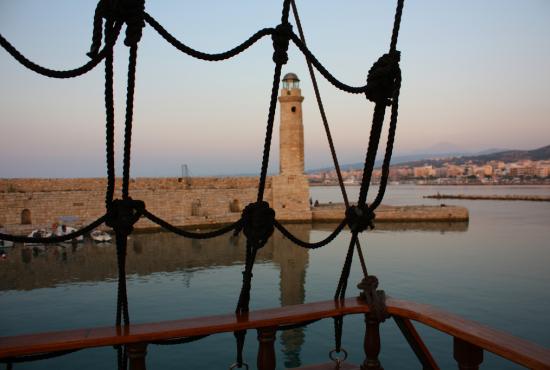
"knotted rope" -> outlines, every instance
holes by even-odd
[[[269,203],[262,201],[263,202],[252,203],[246,206],[243,211],[241,219],[242,219],[241,227],[245,236],[253,248],[258,249],[262,248],[267,242],[269,238],[273,233],[274,229],[275,212],[269,205]],[[236,229],[235,233],[240,232],[240,229]]]
[[[145,5],[145,0],[100,0],[95,9],[93,30],[92,43],[88,55],[92,58],[96,57],[102,40],[102,27],[103,19],[107,22],[116,22],[122,24],[126,24],[126,36],[124,42],[126,46],[135,46],[140,41],[142,34],[142,30],[145,25],[144,15]]]
[[[391,99],[394,93],[398,76],[400,75],[399,63],[400,59],[400,55],[399,51],[394,51],[383,55],[377,60],[368,72],[367,83],[367,87],[365,93],[367,99],[375,103],[385,104],[385,105],[389,106],[393,103]]]
[[[398,0],[397,5],[389,53],[384,55],[375,62],[368,74],[365,95],[367,99],[375,103],[368,147],[365,159],[363,174],[357,207],[354,211],[347,211],[346,215],[352,228],[352,235],[334,298],[344,300],[353,258],[353,248],[358,239],[358,234],[366,230],[374,219],[374,211],[380,204],[385,191],[394,140],[401,75],[399,66],[400,54],[396,49],[397,40],[404,0]],[[388,137],[380,190],[373,205],[367,208],[366,201],[379,143],[385,114],[386,105],[392,105],[392,115]],[[384,317],[379,313],[381,305],[377,302],[378,294],[376,290],[372,291],[372,284],[367,284],[368,289],[364,295],[370,299],[369,304],[376,302],[376,307],[371,306],[377,317]],[[337,350],[341,341],[342,329],[342,320],[335,320],[335,330]],[[372,283],[370,276],[366,276],[364,279]],[[379,300],[383,300],[383,292]]]
[[[287,21],[282,23],[276,27],[272,36],[273,46],[274,50],[273,57],[273,61],[277,64],[286,64],[288,61],[288,50],[289,42],[290,38],[293,33],[292,29],[292,25]]]
[[[374,229],[374,224],[375,214],[369,207],[361,206],[350,206],[346,211],[346,220],[349,227],[352,233],[360,233],[368,229]]]

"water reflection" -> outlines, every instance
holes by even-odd
[[[117,269],[115,247],[111,242],[97,244],[87,239],[84,243],[74,244],[42,246],[25,246],[17,245],[11,248],[4,248],[6,259],[2,261],[0,272],[0,291],[13,290],[28,290],[51,287],[68,282],[97,282],[117,278]],[[244,264],[245,237],[228,235],[209,240],[191,240],[169,233],[157,232],[153,233],[134,234],[129,238],[127,258],[127,273],[145,276],[158,272],[191,271]],[[275,232],[272,238],[258,254],[257,263],[275,263],[280,270],[281,305],[302,304],[305,295],[304,286],[305,277],[308,261],[308,251],[295,246],[279,233]],[[375,226],[377,231],[400,230],[434,231],[441,233],[467,231],[468,223],[406,223],[390,224],[380,223]],[[298,224],[287,226],[304,240],[309,240],[311,231],[333,231],[335,224]]]
[[[7,258],[2,261],[0,272],[0,291],[27,290],[54,287],[60,284],[85,282],[92,283],[117,279],[116,247],[108,243],[97,244],[87,240],[77,245],[21,246],[7,249]],[[243,236],[226,235],[212,240],[190,240],[170,233],[159,232],[132,235],[129,239],[127,257],[127,274],[146,277],[155,273],[180,271],[184,277],[184,286],[189,287],[193,273],[199,270],[206,270],[229,266],[242,265],[244,261],[245,240]],[[279,271],[279,301],[282,306],[304,303],[306,276],[310,257],[308,250],[297,247],[276,231],[266,246],[259,251],[256,262],[260,264],[273,264]],[[281,362],[287,367],[301,366],[301,351],[304,344],[306,329],[298,328],[284,331],[280,334],[279,339],[284,357]],[[377,225],[377,230],[415,230],[442,232],[440,233],[467,231],[468,224],[383,224]],[[312,231],[333,231],[335,224],[299,224],[287,226],[293,233],[304,240],[309,241]]]

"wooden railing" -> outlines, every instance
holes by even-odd
[[[256,329],[258,333],[259,347],[257,359],[257,368],[261,370],[275,370],[275,333],[278,328],[341,315],[358,314],[365,314],[366,328],[364,346],[366,357],[360,369],[380,369],[378,358],[380,350],[379,323],[369,312],[369,307],[359,298],[350,298],[343,301],[326,301],[250,312],[246,315],[231,314],[145,324],[133,324],[127,327],[107,327],[84,329],[6,337],[0,337],[0,359],[5,362],[12,358],[31,355],[113,345],[125,345],[129,355],[130,369],[135,370],[145,369],[147,343],[178,338],[201,336],[247,329]],[[520,365],[533,369],[550,369],[550,350],[530,342],[445,312],[428,305],[388,298],[386,303],[388,309],[414,350],[424,369],[435,369],[439,368],[418,334],[410,320],[417,321],[454,337],[454,356],[460,369],[477,369],[483,360],[483,351],[486,350]],[[317,365],[306,369],[326,369],[329,365]],[[347,365],[341,369],[360,368]]]

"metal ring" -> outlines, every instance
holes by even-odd
[[[249,368],[248,364],[243,362],[240,367],[238,363],[236,363],[232,364],[229,368],[229,370],[231,370],[237,368],[243,368],[243,366],[246,370],[250,369]]]
[[[338,365],[343,362],[347,359],[348,355],[347,351],[345,349],[341,348],[339,352],[335,349],[329,352],[329,358],[333,361],[337,363]],[[343,356],[339,357],[336,357],[335,354],[337,353],[343,353]]]

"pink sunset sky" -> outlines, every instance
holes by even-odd
[[[396,145],[397,154],[427,151],[441,143],[449,143],[449,150],[475,151],[490,148],[533,149],[550,143],[550,2],[543,0],[464,0],[458,1],[406,0],[398,48],[402,53],[403,82]],[[179,176],[181,164],[187,164],[194,175],[259,173],[273,68],[271,41],[267,37],[231,61],[214,63],[195,60],[169,46],[151,27],[146,27],[139,47],[135,109],[132,176]],[[39,76],[19,65],[6,51],[0,49],[0,177],[105,177],[103,83],[103,65],[82,77],[69,80],[55,80]],[[370,65],[388,49],[395,5],[394,1],[297,1],[309,47],[333,74],[350,85],[363,85]],[[0,3],[0,33],[30,59],[49,68],[64,69],[85,63],[92,35],[92,20],[96,1],[62,1],[50,2],[23,0]],[[206,0],[201,2],[147,1],[145,9],[181,41],[201,51],[218,52],[234,47],[260,28],[278,25],[282,1],[231,2]],[[363,161],[369,134],[372,106],[364,97],[339,92],[318,75],[327,112],[342,163]],[[330,156],[303,56],[291,44],[288,63],[282,71],[297,73],[301,80],[305,127],[306,169],[330,165]],[[124,113],[125,75],[128,51],[120,39],[115,51],[116,70],[117,154],[120,163]],[[275,135],[270,170],[278,170],[278,135]]]

